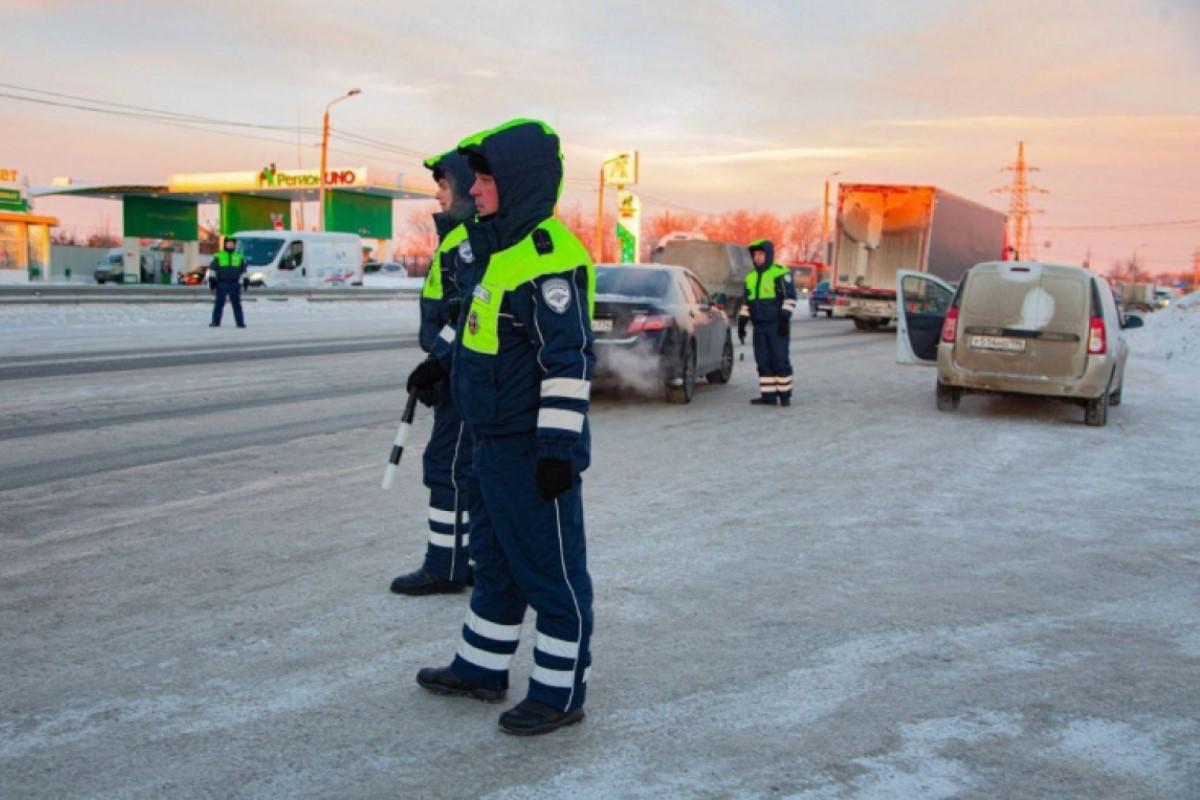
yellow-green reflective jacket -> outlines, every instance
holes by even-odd
[[[453,371],[453,390],[466,421],[476,435],[493,436],[537,431],[539,457],[574,459],[578,469],[587,465],[587,418],[593,365],[591,321],[595,298],[595,270],[587,251],[561,221],[550,217],[516,245],[491,255],[481,276],[476,269],[464,271],[479,278],[473,285],[459,285],[464,293]]]

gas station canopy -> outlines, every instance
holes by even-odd
[[[318,200],[320,188],[318,170],[285,171],[267,167],[257,172],[187,173],[169,175],[165,185],[153,184],[90,184],[55,186],[30,191],[33,196],[77,196],[107,199],[122,199],[127,196],[141,196],[199,203],[218,203],[224,194],[242,194],[298,202]],[[422,186],[412,186],[404,184],[400,174],[366,167],[332,168],[327,169],[326,191],[351,192],[395,199],[419,199],[432,197],[432,191]]]
[[[278,170],[273,163],[256,172],[186,173],[169,175],[165,185],[146,184],[72,185],[54,186],[30,192],[35,196],[68,196],[123,200],[125,237],[163,238],[190,241],[197,238],[196,210],[199,203],[217,203],[220,207],[220,234],[231,235],[244,230],[271,228],[291,229],[291,203],[319,200],[320,194],[319,170]],[[326,169],[324,230],[359,234],[363,238],[392,239],[392,200],[429,198],[433,191],[423,186],[407,186],[398,173],[363,167]]]

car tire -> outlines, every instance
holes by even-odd
[[[1085,424],[1089,426],[1098,427],[1106,425],[1107,419],[1107,413],[1109,405],[1109,393],[1106,391],[1098,398],[1086,401],[1085,408]]]
[[[936,384],[935,396],[936,406],[939,411],[947,412],[955,410],[959,407],[962,393],[961,388],[950,386],[938,381]]]
[[[684,355],[682,367],[682,382],[681,386],[667,385],[667,400],[672,403],[681,404],[690,403],[695,393],[696,377],[696,353],[694,343],[689,340]]]
[[[832,316],[832,310],[826,310],[825,313],[827,318],[831,318]]]
[[[856,317],[854,319],[854,323],[856,330],[863,331],[868,330],[868,325],[867,321]]]
[[[727,384],[731,377],[734,366],[734,352],[731,335],[727,332],[722,352],[721,368],[709,373],[705,377],[710,384]]]

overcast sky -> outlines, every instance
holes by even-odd
[[[989,192],[1005,183],[1020,138],[1047,194],[1038,197],[1041,258],[1078,263],[1090,245],[1098,267],[1136,250],[1152,268],[1189,268],[1200,227],[1062,231],[1052,226],[1114,225],[1200,218],[1200,3],[1195,0],[1023,0],[739,3],[731,2],[323,2],[259,0],[61,2],[0,0],[6,26],[1,82],[86,97],[265,124],[318,126],[323,105],[352,86],[364,93],[335,107],[334,126],[420,153],[442,152],[462,136],[515,116],[541,117],[558,129],[565,143],[569,181],[566,204],[594,205],[584,180],[593,180],[604,153],[639,148],[647,213],[672,205],[709,212],[740,206],[798,212],[819,206],[824,177],[837,169],[845,181],[932,183],[1004,211],[1008,196]],[[25,171],[37,187],[60,175],[98,181],[160,181],[173,172],[255,169],[271,160],[288,169],[297,163],[295,136],[273,130],[249,134],[276,141],[217,134],[0,98],[4,121],[2,165]],[[67,227],[95,225],[106,214],[119,224],[119,206],[93,201],[43,200],[38,210],[60,215]],[[330,160],[339,165],[369,164],[423,177],[415,157],[345,144]],[[315,136],[304,133],[301,159],[316,164]]]

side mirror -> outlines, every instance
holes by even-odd
[[[1140,328],[1144,326],[1144,320],[1139,316],[1130,314],[1126,316],[1122,323],[1121,327],[1124,329],[1129,329]]]
[[[293,270],[296,266],[294,261],[291,256],[284,256],[280,262],[280,269],[285,270]]]
[[[712,300],[713,304],[719,307],[724,307],[728,302],[728,297],[726,293],[719,292],[712,295]]]

